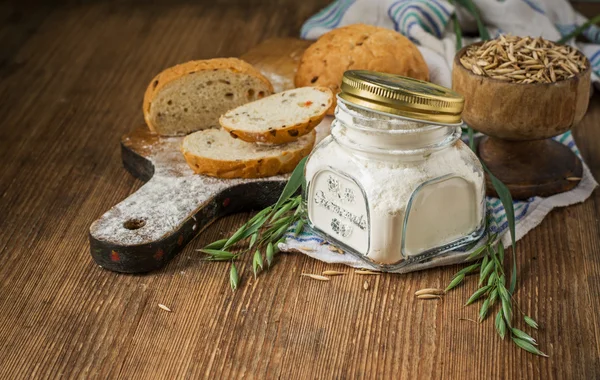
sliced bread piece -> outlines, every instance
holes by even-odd
[[[227,112],[218,120],[221,126],[230,133],[232,137],[238,137],[242,140],[249,142],[257,142],[273,144],[281,144],[291,142],[312,131],[321,121],[332,104],[333,100],[333,93],[327,87],[304,87],[285,91],[264,98],[238,107]]]
[[[164,70],[153,79],[146,91],[144,98],[143,110],[146,123],[153,132],[166,136],[181,135],[199,130],[218,127],[218,119],[222,114],[231,109],[251,101],[256,100],[273,93],[273,88],[270,82],[259,72],[249,64],[236,58],[219,58],[207,60],[187,62]]]
[[[222,178],[259,178],[292,172],[301,159],[309,154],[315,142],[315,132],[313,131],[293,142],[282,145],[271,145],[250,143],[237,139],[232,138],[229,133],[221,129],[210,129],[192,133],[184,138],[181,149],[188,164],[195,173]]]

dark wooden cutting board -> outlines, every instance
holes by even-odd
[[[180,151],[181,137],[164,138],[151,133],[144,124],[121,138],[122,161],[124,166],[131,174],[147,183],[126,199],[109,210],[91,225],[89,235],[91,254],[96,263],[104,268],[118,272],[133,273],[147,272],[162,267],[186,246],[185,245],[212,222],[222,216],[246,210],[261,209],[277,201],[289,175],[258,179],[220,179],[194,174],[187,165]],[[292,88],[295,69],[303,51],[310,43],[296,39],[274,39],[263,42],[241,57],[255,66],[272,81],[276,91]]]

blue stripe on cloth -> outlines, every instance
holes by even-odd
[[[507,221],[500,225],[501,226],[494,225],[490,225],[489,228],[490,232],[494,233],[498,233],[503,231],[507,229],[508,227],[508,223]],[[520,220],[526,215],[530,205],[530,203],[526,203],[525,206],[521,212],[517,215],[515,215],[515,220],[518,221]]]
[[[305,22],[301,29],[301,37],[305,39],[311,29],[319,27],[324,28],[333,29],[338,26],[348,9],[354,4],[356,0],[341,0],[333,3]]]
[[[294,237],[293,234],[285,234],[286,238],[289,238],[294,240],[298,242],[307,242],[311,241],[320,242],[324,240],[320,238],[315,235],[308,235],[311,237],[307,238],[304,238]]]
[[[312,24],[318,24],[324,22],[333,15],[334,15],[339,3],[340,2],[334,2],[325,8],[314,16],[308,20],[307,20],[305,24],[307,25]]]
[[[503,207],[500,207],[498,211],[494,210],[494,220],[496,224],[498,224],[506,219],[506,214]],[[518,215],[520,210],[527,205],[528,205],[528,202],[516,201],[513,204],[515,215]]]
[[[446,7],[450,4],[445,2],[443,3],[439,2],[436,0],[430,0],[430,2],[435,3],[438,7],[440,9],[445,13],[449,19],[453,11],[449,8]]]
[[[582,32],[585,37],[593,43],[600,43],[600,28],[595,25],[591,25]],[[576,24],[555,24],[555,26],[559,31],[562,36],[566,36],[575,30],[580,25]]]
[[[583,33],[585,37],[589,39],[591,42],[595,43],[599,43],[600,37],[599,39],[600,32],[600,28],[597,27],[599,26],[594,25],[590,25]]]
[[[577,25],[573,24],[555,24],[555,26],[559,31],[562,36],[565,36],[572,32],[572,31],[576,29]]]
[[[541,7],[535,0],[523,0],[523,2],[525,2],[531,8],[537,12],[541,14],[545,14],[544,10]]]
[[[594,53],[589,59],[592,64],[594,64],[594,61],[598,60],[600,57],[600,49]],[[598,64],[596,63],[600,62],[600,59],[599,61],[595,63]]]
[[[401,21],[404,17],[403,24],[409,19],[411,15],[415,17],[418,21],[419,25],[429,32],[436,35],[436,36],[441,37],[441,32],[439,28],[429,14],[424,11],[421,7],[414,5],[409,5],[399,14]],[[427,24],[423,22],[423,20],[415,16],[419,14],[425,18],[428,22]],[[413,8],[417,13],[406,13]],[[406,15],[406,17],[402,16]]]
[[[388,14],[394,23],[396,30],[407,36],[411,36],[409,32],[413,22],[417,22],[422,28],[439,38],[442,38],[442,32],[450,17],[450,10],[441,6],[437,1],[409,0],[400,0],[392,4],[388,9]]]
[[[406,35],[412,42],[417,43],[417,41],[414,37],[410,36],[410,30],[415,26],[421,26],[415,21],[414,21],[410,23],[407,28],[407,33]]]

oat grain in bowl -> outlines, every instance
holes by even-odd
[[[552,83],[574,77],[578,73],[586,69],[586,60],[582,54],[571,46],[557,44],[539,37],[535,38],[529,37],[507,36],[501,35],[499,38],[471,46],[460,59],[461,64],[475,74],[513,83]]]

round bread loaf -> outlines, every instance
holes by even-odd
[[[322,86],[329,87],[335,95],[339,92],[343,74],[347,70],[369,70],[401,75],[422,80],[429,80],[429,70],[421,54],[415,45],[400,33],[389,29],[363,24],[354,24],[330,31],[322,36],[304,52],[295,77],[295,87],[312,86]],[[327,113],[333,114],[336,101]]]

